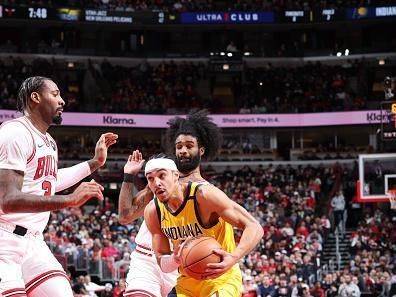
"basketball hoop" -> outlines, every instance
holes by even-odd
[[[396,210],[396,189],[392,189],[387,192],[389,199],[390,204],[390,208]]]

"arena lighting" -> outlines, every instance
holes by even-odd
[[[228,71],[230,68],[229,64],[223,64],[222,68],[224,69],[222,70]]]
[[[70,68],[74,68],[75,65],[74,62],[67,62],[67,67]]]
[[[342,55],[342,53],[341,52],[337,52],[336,56],[339,57],[343,56]]]
[[[232,57],[234,55],[230,52],[228,52],[227,55],[228,57]]]
[[[244,56],[250,56],[252,54],[249,52],[244,52]]]
[[[349,51],[350,53],[349,49],[345,49],[344,55],[347,56],[349,56]]]
[[[210,56],[214,56],[214,52],[210,52]]]
[[[226,54],[224,52],[220,52],[220,55],[223,56]]]
[[[259,82],[259,86],[263,86],[263,82]]]
[[[378,65],[382,65],[380,66],[385,65],[385,60],[383,59],[379,59],[378,61]]]

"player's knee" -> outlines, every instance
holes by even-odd
[[[69,297],[73,297],[73,293],[69,282],[67,278],[62,276],[55,276],[44,281],[35,287],[32,287],[27,293],[27,297],[52,297],[56,296]]]

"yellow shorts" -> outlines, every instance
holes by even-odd
[[[205,292],[205,290],[201,290],[198,296],[196,292],[195,293],[176,286],[168,296],[169,297],[240,297],[242,293],[242,287],[237,284],[223,284],[222,286],[217,289],[217,291],[213,292]]]

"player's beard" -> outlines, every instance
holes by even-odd
[[[197,155],[192,157],[188,160],[185,159],[182,163],[178,157],[176,157],[176,164],[179,171],[183,174],[187,174],[196,169],[200,164],[201,160],[201,157],[198,153]]]
[[[63,119],[62,118],[60,115],[55,115],[52,120],[53,123],[57,125],[60,125],[61,124]]]

